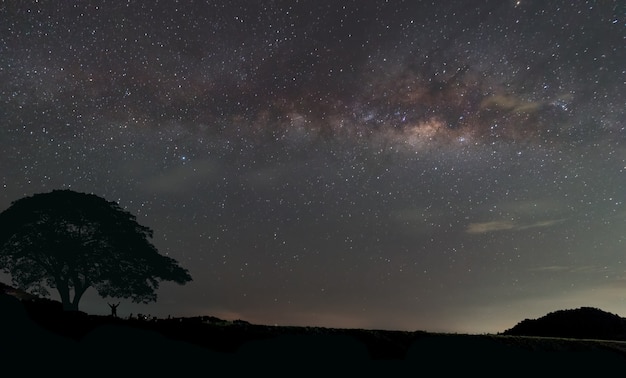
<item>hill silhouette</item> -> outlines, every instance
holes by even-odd
[[[370,376],[393,376],[409,373],[415,375],[436,373],[440,375],[478,372],[484,375],[504,373],[497,366],[514,366],[514,372],[521,375],[534,374],[539,371],[549,374],[590,373],[596,374],[626,367],[626,343],[563,339],[547,339],[506,335],[473,335],[358,329],[340,329],[313,327],[289,327],[258,325],[242,321],[229,321],[209,316],[161,319],[127,319],[63,311],[61,303],[28,295],[7,285],[0,285],[0,332],[3,336],[0,351],[3,368],[19,372],[23,375],[57,372],[95,376],[130,375],[197,375],[199,370],[207,375],[226,374],[233,376],[267,373],[287,373],[291,376],[347,375]]]
[[[26,292],[20,289],[11,286],[4,283],[0,282],[0,293],[2,293],[16,297],[20,300],[43,301],[47,301],[54,302],[54,301],[39,297],[35,295]]]
[[[529,336],[555,337],[584,339],[617,340],[626,341],[626,319],[614,314],[592,307],[582,307],[577,309],[561,310],[555,311],[537,319],[525,319],[510,329],[503,332],[504,335]]]

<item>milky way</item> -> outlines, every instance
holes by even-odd
[[[0,5],[0,209],[23,196],[63,187],[93,193],[118,202],[155,231],[154,245],[189,269],[195,281],[185,286],[163,284],[157,303],[145,307],[123,302],[119,312],[190,315],[205,314],[264,323],[480,332],[502,331],[520,320],[567,307],[593,306],[626,315],[623,259],[625,199],[626,8],[618,1],[471,1],[364,1],[100,2],[11,2]],[[82,304],[87,312],[106,313],[107,304],[94,293]]]

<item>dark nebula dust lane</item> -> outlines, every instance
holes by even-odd
[[[564,308],[590,306],[626,315],[624,266],[625,199],[626,7],[619,1],[370,1],[238,1],[193,1],[11,2],[0,4],[0,209],[23,196],[63,187],[93,193],[118,202],[155,231],[154,245],[189,269],[195,280],[186,286],[162,285],[157,302],[146,307],[123,302],[118,312],[191,315],[204,314],[263,323],[468,332],[498,332],[526,319]],[[84,302],[86,312],[107,313],[106,302],[89,291]]]

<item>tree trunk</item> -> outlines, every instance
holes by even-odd
[[[86,290],[87,290],[88,286],[84,286],[86,287],[75,288],[74,297],[72,304],[76,308],[72,311],[78,311],[78,306],[79,302]]]
[[[77,302],[72,302],[70,298],[70,291],[67,283],[60,283],[59,284],[57,280],[57,289],[59,293],[62,303],[64,311],[78,311]]]

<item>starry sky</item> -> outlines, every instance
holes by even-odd
[[[64,188],[93,193],[118,203],[154,231],[153,245],[189,270],[194,280],[185,286],[162,282],[156,303],[141,305],[122,300],[118,314],[141,313],[162,317],[207,315],[266,324],[476,333],[502,332],[526,318],[535,318],[556,310],[589,306],[626,316],[626,4],[621,1],[461,0],[441,1],[363,0],[223,1],[5,1],[0,4],[0,210],[23,196]],[[107,302],[90,289],[81,302],[81,310],[95,314],[108,314]]]

